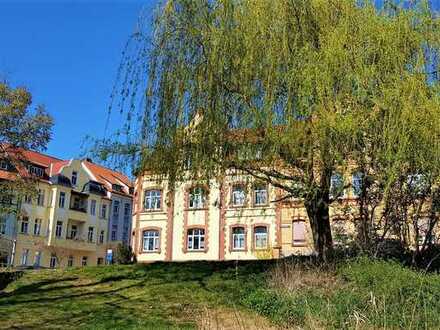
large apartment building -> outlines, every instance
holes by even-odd
[[[178,184],[170,192],[166,181],[155,180],[153,176],[147,174],[137,177],[135,184],[135,202],[133,220],[133,234],[132,247],[139,263],[161,260],[175,261],[194,260],[239,260],[263,258],[275,258],[296,254],[309,254],[313,252],[313,241],[306,211],[300,198],[276,202],[281,195],[278,189],[268,184],[256,181],[245,175],[231,174],[220,180],[211,180],[209,185],[201,185],[185,182]],[[347,215],[346,209],[355,206],[359,184],[358,173],[352,173],[344,179],[341,175],[334,176],[331,181],[353,180],[352,188],[346,190],[340,200],[331,207],[330,214],[336,240],[353,231],[353,214]]]
[[[24,196],[17,206],[20,210],[18,218],[13,220],[10,216],[0,218],[0,240],[9,242],[2,254],[2,261],[15,266],[60,267],[102,264],[106,262],[106,257],[125,236],[129,237],[130,229],[123,226],[113,235],[112,210],[116,204],[131,211],[131,197],[132,189],[130,181],[126,176],[93,163],[89,160],[72,159],[62,160],[32,151],[22,151],[27,164],[26,171],[37,178],[36,182],[37,196]],[[4,179],[15,169],[3,168],[0,173]],[[129,244],[128,238],[124,243]]]

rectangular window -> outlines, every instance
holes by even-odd
[[[358,197],[361,195],[362,191],[363,177],[363,173],[361,172],[357,172],[352,174],[352,189],[353,195],[354,197]]]
[[[27,194],[24,196],[24,203],[28,204],[32,204],[32,196]]]
[[[113,204],[113,217],[117,219],[119,218],[119,203],[120,205],[119,201],[114,201]]]
[[[303,221],[294,221],[293,224],[293,245],[304,245],[306,241],[305,232],[306,234],[305,226],[305,222]]]
[[[116,241],[116,231],[114,230],[112,230],[111,235],[111,239],[112,241]]]
[[[99,243],[102,244],[104,243],[104,238],[105,232],[102,230],[100,233],[99,239]]]
[[[37,205],[42,206],[44,206],[44,198],[45,194],[44,190],[40,189],[38,189],[37,201]]]
[[[87,266],[88,258],[87,256],[83,256],[82,259],[81,263],[82,265],[83,266]]]
[[[232,228],[232,249],[235,250],[244,250],[245,248],[245,229],[242,227],[234,227],[236,228]]]
[[[130,215],[130,210],[131,208],[129,203],[125,203],[124,206],[124,215],[125,217],[129,217]]]
[[[267,227],[263,226],[258,226],[254,228],[254,230],[255,248],[258,249],[263,249],[267,248],[268,242],[268,240]]]
[[[77,185],[78,173],[75,171],[72,172],[71,181],[72,185],[75,186]]]
[[[202,208],[205,206],[205,197],[203,188],[199,187],[192,188],[189,194],[189,208],[197,209]]]
[[[97,259],[97,263],[98,267],[99,265],[103,265],[104,263],[104,258],[100,257],[98,257]]]
[[[144,193],[144,209],[147,210],[160,210],[161,208],[161,190],[146,190]]]
[[[24,266],[27,265],[29,252],[29,249],[23,249],[23,251],[21,257],[20,263]]]
[[[34,227],[34,231],[33,234],[36,235],[40,235],[42,222],[42,219],[35,219]]]
[[[93,216],[95,216],[96,212],[96,200],[91,200],[90,209],[90,214]]]
[[[187,233],[187,247],[189,251],[197,251],[204,250],[205,248],[205,230],[196,228],[197,229],[189,229]]]
[[[8,164],[9,163],[5,160],[3,159],[1,160],[0,161],[0,169],[5,170],[7,171],[9,167]]]
[[[267,186],[265,185],[256,185],[254,188],[254,205],[265,205],[268,203],[268,199]]]
[[[78,231],[77,226],[75,225],[71,225],[70,236],[71,239],[75,239],[77,237]]]
[[[2,217],[0,217],[0,235],[2,235],[6,234],[6,218]]]
[[[21,221],[21,233],[23,234],[27,234],[28,232],[28,228],[29,218],[27,217],[23,217]]]
[[[159,231],[157,230],[147,230],[143,232],[143,251],[148,252],[152,252],[157,251],[159,250],[160,238]]]
[[[330,189],[330,197],[333,198],[340,198],[344,197],[345,192],[344,191],[344,178],[341,173],[336,172],[331,176]]]
[[[73,256],[69,256],[67,262],[67,266],[69,267],[73,267],[74,263],[74,258]]]
[[[105,204],[103,204],[101,208],[101,218],[106,219],[106,215],[107,205]]]
[[[89,242],[93,242],[94,230],[94,228],[93,227],[89,227],[88,230],[88,240]]]
[[[59,199],[59,205],[58,203],[59,208],[64,208],[65,206],[65,202],[66,196],[65,192],[60,192]]]
[[[56,268],[57,264],[57,258],[55,254],[52,254],[50,258],[50,268]]]
[[[35,253],[34,266],[36,267],[40,267],[41,261],[41,257],[42,253],[40,251],[36,251]]]
[[[234,185],[232,189],[232,202],[233,206],[244,206],[246,197],[245,190],[243,186],[241,185]]]
[[[62,221],[58,221],[57,220],[56,231],[55,233],[57,238],[60,238],[62,235],[62,225],[63,225]]]

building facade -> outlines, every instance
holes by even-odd
[[[171,192],[166,181],[155,180],[152,176],[144,175],[137,178],[135,184],[135,203],[133,217],[132,248],[139,262],[202,260],[243,260],[265,258],[275,258],[296,254],[307,255],[313,253],[313,241],[306,211],[300,198],[276,202],[282,195],[278,189],[266,183],[255,181],[247,176],[234,174],[226,176],[220,180],[211,180],[209,185],[192,184],[188,182],[177,184]],[[334,232],[340,231],[342,239],[347,232],[353,232],[353,223],[346,213],[347,208],[355,207],[358,182],[354,182],[351,188],[346,190],[338,202],[331,206],[330,215]],[[350,179],[356,180],[355,172]],[[334,235],[336,240],[340,238]]]
[[[114,185],[122,185],[120,194],[124,194],[126,200],[130,202],[130,181],[123,175],[93,163],[89,160],[62,160],[31,151],[25,151],[24,155],[28,164],[26,171],[36,177],[36,195],[22,198],[19,215],[16,220],[10,221],[16,226],[10,237],[14,247],[8,251],[8,262],[14,266],[55,267],[97,265],[106,263],[106,255],[111,247],[109,243],[109,236],[113,191]]]

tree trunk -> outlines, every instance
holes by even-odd
[[[326,199],[325,194],[318,190],[312,197],[305,200],[305,205],[311,226],[315,250],[321,260],[328,261],[333,256],[333,246],[332,237],[329,214],[328,194]]]

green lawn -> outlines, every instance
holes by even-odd
[[[426,274],[405,268],[397,263],[362,258],[342,262],[328,267],[313,266],[297,259],[275,262],[263,261],[232,263],[211,262],[161,263],[142,265],[94,267],[65,270],[30,271],[17,281],[10,284],[0,296],[0,328],[121,329],[166,329],[173,328],[236,329],[274,329],[278,326],[285,328],[332,329],[440,329],[440,276],[436,274]]]
[[[22,278],[8,286],[4,293],[0,295],[0,328],[80,328],[91,329],[134,328],[146,329],[211,327],[221,326],[232,329],[239,325],[243,328],[257,328],[257,324],[270,326],[268,322],[238,304],[240,296],[247,287],[262,281],[262,271],[267,267],[267,263],[251,263],[236,268],[233,263],[219,263],[196,262],[192,263],[158,263],[146,265],[114,266],[81,268],[64,271],[58,270],[28,271]]]

